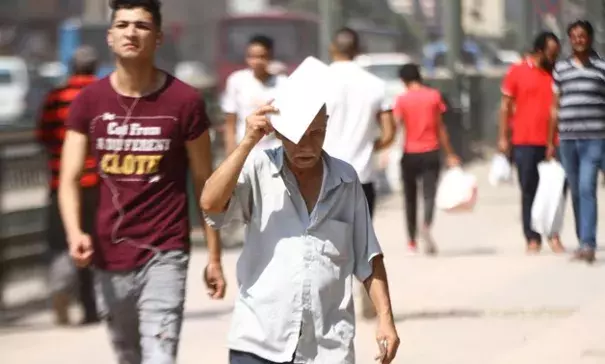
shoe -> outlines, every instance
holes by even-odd
[[[433,256],[437,254],[437,248],[434,240],[433,239],[429,228],[425,227],[422,230],[421,235],[422,233],[422,238],[424,241],[424,251],[426,255]]]
[[[541,244],[539,242],[534,240],[530,240],[527,245],[527,254],[529,254],[531,255],[540,253],[541,248]]]
[[[101,321],[99,317],[95,315],[93,316],[86,315],[82,321],[80,322],[80,326],[84,326],[93,325],[100,323]]]
[[[415,241],[412,241],[408,242],[408,248],[410,252],[415,253],[417,252],[417,243]]]
[[[69,308],[70,298],[68,294],[61,292],[53,295],[52,300],[53,312],[54,310],[56,324],[60,326],[64,326],[69,325]]]
[[[595,249],[583,247],[576,250],[574,253],[572,260],[578,261],[582,261],[587,263],[590,264],[594,263],[596,259]]]
[[[553,253],[558,254],[562,254],[566,252],[566,250],[557,236],[556,238],[549,239],[549,245]]]

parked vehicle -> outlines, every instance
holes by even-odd
[[[4,126],[8,125],[15,124],[22,118],[26,110],[26,98],[30,85],[28,70],[25,60],[20,57],[10,56],[0,56],[0,125]]]

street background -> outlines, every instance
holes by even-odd
[[[600,260],[593,266],[570,262],[570,255],[553,256],[547,248],[538,256],[526,256],[520,223],[520,197],[515,186],[492,187],[487,182],[488,164],[484,162],[467,167],[479,179],[479,200],[474,212],[461,214],[437,213],[434,235],[441,251],[437,257],[411,256],[406,251],[401,197],[396,194],[382,198],[376,216],[375,227],[385,253],[395,317],[402,343],[395,363],[456,364],[530,364],[593,364],[605,362],[605,291],[602,287],[605,276],[605,266]],[[0,351],[3,363],[93,364],[110,363],[113,359],[104,327],[56,329],[50,311],[40,311],[35,314],[27,314],[0,329]],[[180,348],[180,363],[225,363],[227,352],[225,345],[235,293],[234,271],[239,249],[230,249],[224,255],[224,269],[230,283],[226,301],[214,302],[206,296],[201,274],[206,259],[204,249],[196,249],[191,262],[185,320]],[[357,362],[361,364],[372,363],[377,348],[373,339],[375,323],[358,318],[357,337]],[[9,287],[7,298],[13,302],[30,299],[44,290],[45,282],[41,279],[27,284]],[[575,246],[571,209],[568,205],[563,235],[565,244],[571,251]],[[605,198],[605,190],[599,189],[599,198]],[[600,236],[605,236],[605,229],[601,223]]]
[[[445,119],[454,147],[479,180],[479,202],[473,213],[456,215],[438,214],[435,235],[441,253],[435,258],[407,255],[398,170],[400,139],[385,157],[389,161],[378,182],[380,201],[375,226],[386,253],[394,307],[402,343],[397,363],[605,363],[605,290],[601,290],[605,269],[599,260],[593,267],[569,262],[569,256],[554,256],[547,251],[536,257],[526,256],[520,223],[520,199],[516,185],[493,188],[486,183],[490,157],[496,142],[501,79],[510,65],[521,60],[538,30],[549,30],[562,37],[564,57],[569,50],[565,33],[568,22],[584,17],[594,22],[596,51],[605,54],[605,0],[165,0],[163,8],[165,41],[158,53],[158,65],[197,88],[209,107],[215,165],[223,159],[222,118],[218,105],[226,76],[244,65],[243,52],[249,36],[264,32],[276,40],[276,59],[290,72],[309,54],[327,61],[328,41],[335,29],[347,24],[361,35],[364,52],[355,62],[386,81],[390,96],[395,97],[403,89],[396,72],[406,62],[420,63],[426,82],[440,90],[450,106]],[[46,209],[48,198],[48,177],[45,153],[35,140],[33,131],[45,92],[65,81],[72,52],[81,44],[91,44],[100,53],[100,77],[112,72],[112,59],[104,40],[110,17],[106,0],[0,0],[0,363],[112,363],[113,359],[103,326],[55,328],[49,308],[46,277]],[[204,238],[199,228],[196,204],[191,200],[194,248],[180,363],[226,362],[225,342],[235,290],[234,268],[242,241],[240,228],[223,230],[225,270],[231,283],[227,300],[213,303],[205,295],[200,275],[205,261]],[[358,363],[371,363],[375,353],[373,322],[358,321]],[[571,251],[575,246],[571,209],[568,205],[563,241]]]

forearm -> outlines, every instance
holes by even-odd
[[[383,112],[379,115],[379,119],[381,128],[380,138],[376,141],[373,148],[377,151],[388,148],[393,142],[395,138],[396,127],[394,119],[392,114],[389,110],[389,112]]]
[[[231,154],[235,150],[236,144],[236,122],[237,118],[235,114],[227,114],[225,118],[224,135],[223,134],[226,155]]]
[[[500,139],[508,139],[509,129],[509,119],[511,114],[510,111],[510,107],[507,103],[503,102],[502,102],[499,113],[499,135]]]
[[[373,271],[371,276],[363,282],[366,290],[367,291],[374,306],[379,319],[385,321],[392,321],[393,319],[392,307],[391,303],[387,277],[383,257],[381,256],[377,256],[372,261]]]
[[[60,210],[61,215],[64,227],[69,240],[69,236],[77,236],[82,232],[80,223],[81,219],[81,208],[80,187],[78,179],[62,179],[59,187],[58,194]]]
[[[254,143],[244,141],[238,145],[235,149],[226,159],[214,172],[206,182],[201,197],[201,207],[205,212],[214,213],[220,213],[224,211],[237,185],[238,178],[241,172],[245,162],[248,156],[254,147]]]
[[[215,262],[221,262],[221,257],[222,249],[219,231],[214,229],[208,225],[203,217],[203,214],[201,214],[201,224],[204,231],[205,236],[206,240],[208,253],[210,261]],[[194,185],[195,195],[199,199],[202,194],[204,184],[205,186],[205,181],[199,178],[194,181]]]
[[[450,141],[449,134],[445,125],[441,122],[439,124],[439,132],[438,130],[440,144],[442,148],[448,156],[454,155],[455,153],[452,146]]]

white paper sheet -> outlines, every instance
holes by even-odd
[[[277,92],[273,105],[279,110],[279,114],[275,115],[271,115],[271,122],[275,130],[294,143],[298,143],[321,108],[327,101],[330,85],[330,75],[328,66],[316,58],[312,57],[307,57],[295,70],[288,78],[284,85]]]

